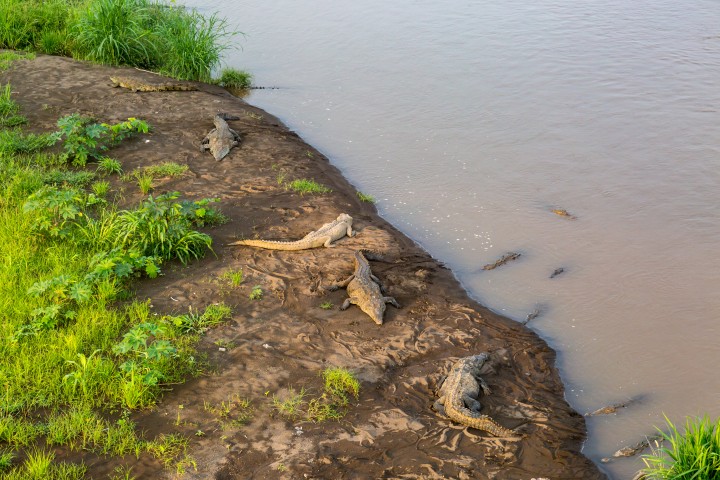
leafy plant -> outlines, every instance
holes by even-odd
[[[82,116],[76,113],[60,118],[57,123],[60,130],[54,134],[53,139],[58,140],[63,140],[63,152],[61,158],[78,166],[84,166],[90,160],[100,160],[104,152],[124,139],[136,133],[149,133],[149,127],[147,123],[141,120],[131,117],[126,121],[112,125],[105,123],[94,123],[91,118]]]
[[[675,425],[666,417],[669,433],[664,432],[658,429],[667,446],[652,450],[652,454],[642,456],[646,467],[643,471],[648,478],[657,479],[671,479],[676,480],[691,479],[715,480],[720,479],[720,418],[713,422],[707,417],[686,420],[685,431],[681,434]]]
[[[262,299],[263,295],[263,291],[260,285],[255,285],[252,289],[250,294],[249,296],[250,300],[258,300]]]
[[[332,302],[327,301],[320,303],[320,308],[326,310],[332,309],[334,305],[333,304]]]
[[[179,192],[171,192],[155,197],[149,196],[137,210],[122,212],[118,219],[119,236],[116,244],[125,248],[131,247],[136,248],[145,255],[167,259],[178,258],[182,263],[186,263],[192,258],[200,258],[204,253],[205,249],[210,248],[212,240],[208,235],[196,231],[191,228],[194,218],[198,218],[198,212],[188,213],[182,204],[176,201],[179,197]]]

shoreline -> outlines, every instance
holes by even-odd
[[[234,307],[233,321],[209,332],[201,345],[218,371],[183,384],[167,394],[155,410],[137,413],[135,420],[145,432],[177,431],[191,436],[197,428],[209,433],[190,443],[198,468],[186,478],[332,478],[418,478],[422,476],[458,478],[607,478],[580,451],[586,433],[584,419],[566,403],[553,352],[535,333],[512,320],[493,313],[470,298],[455,276],[396,228],[380,217],[373,205],[359,201],[354,188],[328,159],[271,115],[214,86],[199,84],[199,92],[135,92],[110,88],[108,78],[113,73],[157,82],[158,76],[128,68],[98,66],[65,58],[38,55],[35,60],[17,62],[1,77],[10,84],[32,130],[53,131],[58,117],[77,112],[111,122],[137,116],[153,126],[151,136],[134,139],[111,151],[126,170],[167,160],[189,164],[191,175],[160,182],[154,192],[179,190],[188,198],[217,197],[230,223],[204,231],[213,237],[214,253],[186,267],[174,263],[165,265],[163,278],[137,282],[138,298],[150,298],[157,312],[175,312],[195,309],[222,300]],[[486,412],[508,427],[522,426],[528,436],[513,443],[455,425],[433,413],[434,392],[452,360],[484,351],[492,352],[495,366],[485,377],[494,393],[482,399]],[[317,388],[317,372],[329,363],[353,369],[363,383],[359,401],[341,422],[290,422],[273,415],[267,396],[292,388]],[[343,303],[345,290],[322,295],[320,287],[351,273],[353,249],[368,248],[386,253],[387,262],[373,262],[372,269],[404,308],[387,310],[384,326],[376,325],[354,306],[345,311],[319,309],[320,302]],[[337,241],[337,248],[281,252],[226,246],[240,237],[295,239],[334,219],[340,212],[352,215],[358,236]],[[252,420],[230,438],[214,429],[203,402],[219,402],[235,393],[250,399],[256,407]],[[220,164],[199,150],[199,142],[212,126],[212,116],[219,111],[242,115],[242,121],[228,123],[242,135],[242,142]],[[280,186],[280,179],[311,178],[331,188],[333,193],[301,196]],[[229,268],[242,268],[247,279],[237,290],[224,291],[216,281]],[[143,197],[134,185],[114,178],[112,187],[124,189],[124,204],[136,204]],[[261,301],[248,300],[248,290],[257,283],[266,291]],[[140,461],[140,474],[158,474],[151,461]],[[179,408],[192,426],[172,425]],[[236,343],[234,348],[221,352],[215,345],[224,338]],[[97,460],[93,474],[110,467]]]

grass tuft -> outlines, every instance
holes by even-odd
[[[319,194],[330,193],[332,190],[329,188],[310,179],[296,179],[286,184],[289,189],[301,195],[308,194]]]
[[[673,480],[692,479],[715,480],[720,479],[720,418],[712,422],[708,417],[687,419],[684,432],[680,433],[675,425],[666,417],[669,433],[659,430],[666,446],[653,450],[651,454],[642,456],[646,467],[642,470],[648,478]]]
[[[220,76],[214,80],[214,83],[231,90],[242,90],[250,88],[252,85],[252,76],[250,73],[231,68],[226,68],[221,71]]]

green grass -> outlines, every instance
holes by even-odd
[[[293,191],[302,195],[307,194],[321,194],[328,193],[332,191],[331,189],[310,179],[296,179],[286,184],[289,189]]]
[[[146,174],[154,178],[171,177],[180,177],[186,173],[189,168],[189,166],[185,164],[180,164],[173,162],[163,162],[163,163],[146,167],[142,169]]]
[[[363,193],[359,191],[358,190],[357,195],[360,201],[368,203],[375,203],[375,199],[373,196],[366,194]]]
[[[646,467],[643,471],[649,479],[661,479],[678,480],[689,479],[716,480],[720,479],[720,418],[713,422],[707,417],[701,418],[687,418],[685,426],[685,431],[681,433],[673,423],[667,418],[668,434],[659,429],[663,438],[664,446],[653,450],[651,454],[642,456]]]
[[[145,195],[149,194],[149,192],[153,190],[153,178],[151,175],[144,173],[137,175],[137,180],[138,186],[141,192]]]
[[[250,73],[231,68],[224,68],[221,72],[219,77],[213,81],[215,83],[228,89],[235,90],[242,90],[250,88],[252,85],[252,76]]]
[[[99,157],[97,168],[98,171],[104,174],[122,174],[122,166],[120,162],[115,159],[105,156]]]
[[[1,0],[0,5],[0,48],[33,51],[57,55],[65,55],[108,65],[128,65],[149,69],[178,78],[211,82],[211,73],[219,66],[221,53],[229,48],[235,33],[223,19],[214,14],[206,16],[170,2],[158,5],[152,0]]]
[[[23,116],[18,114],[19,108],[17,104],[11,99],[11,87],[9,83],[4,86],[0,87],[0,128],[12,127],[16,127],[26,123],[27,119]]]
[[[322,371],[322,375],[324,382],[325,392],[330,395],[340,400],[343,405],[348,403],[347,395],[351,395],[357,399],[359,395],[360,383],[352,372],[342,367],[328,367]]]
[[[226,282],[231,286],[236,287],[240,286],[244,280],[243,269],[238,269],[236,270],[230,270],[220,275],[220,279]]]
[[[324,301],[319,305],[321,309],[328,310],[333,308],[333,303],[328,301]]]
[[[132,301],[131,289],[134,278],[158,276],[161,263],[177,259],[185,263],[206,253],[212,240],[194,228],[206,218],[208,199],[193,201],[180,200],[176,192],[145,199],[137,207],[123,210],[104,199],[109,182],[92,182],[95,174],[81,168],[67,168],[64,158],[41,150],[45,142],[31,143],[33,138],[19,130],[0,130],[0,374],[0,477],[22,479],[34,478],[63,479],[85,478],[86,466],[59,462],[54,457],[54,448],[119,457],[149,452],[178,472],[195,467],[178,437],[163,437],[147,441],[129,416],[131,411],[156,405],[168,387],[200,373],[202,365],[195,347],[202,332],[226,320],[231,312],[226,305],[212,305],[188,322],[177,317],[154,315],[148,302]]]

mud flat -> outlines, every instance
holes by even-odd
[[[110,123],[137,116],[152,125],[152,134],[131,139],[111,152],[126,171],[167,161],[189,165],[189,173],[180,178],[157,180],[154,192],[179,191],[187,198],[217,197],[229,223],[205,231],[212,236],[214,253],[188,266],[165,264],[162,278],[137,282],[137,297],[151,299],[156,312],[185,312],[222,301],[234,308],[231,322],[208,332],[201,346],[211,362],[207,374],[172,389],[156,408],[133,416],[146,433],[175,432],[191,437],[191,453],[198,466],[183,478],[318,478],[400,478],[597,479],[606,477],[579,451],[585,436],[585,421],[565,402],[553,351],[531,331],[472,302],[452,274],[398,230],[378,216],[372,204],[362,202],[353,188],[326,158],[273,117],[214,86],[200,85],[198,91],[133,93],[110,85],[109,75],[123,75],[150,82],[167,81],[147,72],[91,65],[59,57],[40,56],[34,60],[18,62],[1,79],[9,83],[33,130],[53,130],[58,117],[77,112]],[[492,364],[483,374],[493,393],[481,399],[485,413],[507,428],[520,428],[522,439],[503,439],[449,422],[432,411],[436,390],[454,359],[482,352],[491,352]],[[286,419],[275,412],[272,400],[291,389],[318,393],[322,390],[319,372],[327,366],[343,366],[354,372],[362,382],[360,395],[341,421],[312,422]],[[356,307],[340,312],[346,291],[325,292],[321,287],[347,277],[353,270],[353,250],[363,248],[384,253],[385,261],[371,261],[374,273],[403,308],[389,308],[380,327]],[[358,235],[338,241],[336,247],[297,251],[273,251],[227,244],[241,238],[298,239],[343,213],[352,215]],[[200,141],[213,126],[213,116],[222,111],[241,118],[228,123],[243,139],[221,163],[200,150]],[[251,407],[245,426],[226,430],[208,405],[219,405],[235,396],[248,400]],[[287,189],[287,181],[309,178],[332,189],[331,193],[302,195]],[[137,204],[143,197],[135,182],[124,182],[115,176],[111,181],[127,206]],[[160,466],[143,456],[131,473],[140,478],[159,478]],[[100,459],[86,461],[93,476],[111,471],[113,466]],[[243,282],[236,287],[222,280],[225,273],[243,271]],[[263,289],[262,299],[249,299],[255,285]]]

